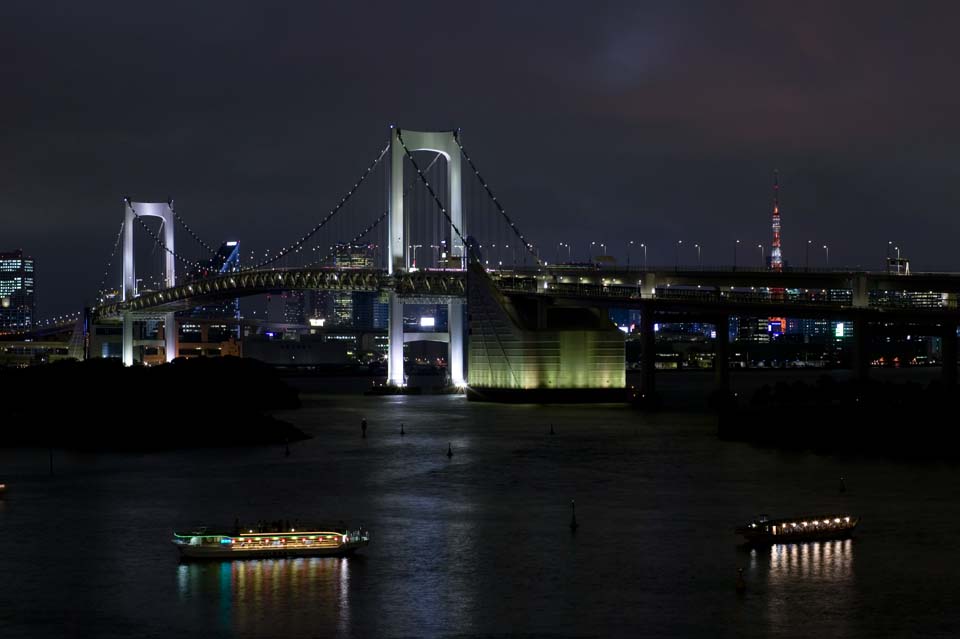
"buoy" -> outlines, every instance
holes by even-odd
[[[745,592],[746,588],[746,583],[743,574],[743,569],[739,568],[738,570],[735,587],[737,592],[741,593]]]
[[[841,477],[840,480],[840,491],[841,493],[845,492],[845,482],[843,477]]]
[[[403,436],[405,435],[404,426],[402,422],[401,426],[400,435]]]
[[[361,427],[362,435],[365,439],[367,427],[367,422],[365,418],[362,418],[361,423]]]
[[[285,440],[285,456],[289,458],[290,454],[289,440]]]
[[[572,513],[571,520],[569,525],[572,532],[576,531],[579,525],[576,520],[575,507],[575,501],[571,499],[571,507]]]
[[[553,424],[551,424],[550,429],[550,435],[554,435],[555,433],[554,429]]]
[[[452,445],[448,443],[448,447],[447,456],[448,458],[452,458],[453,454],[452,449]]]

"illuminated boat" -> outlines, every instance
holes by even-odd
[[[349,555],[369,544],[369,532],[362,528],[354,530],[325,530],[312,528],[305,530],[261,531],[250,529],[244,532],[219,532],[202,527],[192,531],[174,533],[173,542],[180,554],[181,559],[193,560],[206,559],[219,559],[342,556]]]
[[[848,515],[827,515],[807,516],[772,519],[760,514],[757,519],[745,526],[736,528],[736,533],[743,535],[749,544],[769,544],[850,538],[859,522],[859,517]]]

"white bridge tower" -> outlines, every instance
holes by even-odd
[[[164,284],[167,288],[175,287],[174,218],[171,203],[147,203],[133,202],[124,197],[123,267],[122,301],[129,301],[138,296],[136,280],[134,256],[134,235],[135,217],[158,217],[162,219],[163,245],[165,252]],[[134,316],[128,312],[123,312],[122,357],[124,365],[129,366],[134,363],[134,333],[133,328]],[[168,362],[172,361],[177,355],[178,334],[175,313],[171,312],[164,314],[165,355]]]
[[[389,238],[388,273],[394,275],[406,272],[410,269],[410,255],[405,235],[403,197],[405,145],[410,152],[427,150],[442,154],[447,162],[447,175],[451,200],[448,207],[451,224],[450,236],[451,258],[463,261],[465,250],[462,238],[466,237],[462,206],[461,153],[453,131],[435,132],[421,132],[391,128],[391,164],[388,215]],[[391,292],[389,305],[388,354],[388,384],[401,387],[405,384],[404,361],[403,301],[396,292]],[[462,299],[453,299],[448,302],[448,321],[449,343],[448,368],[451,384],[461,387],[465,386],[464,363],[464,324]]]

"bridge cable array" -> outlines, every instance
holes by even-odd
[[[125,222],[122,219],[115,243],[109,257],[105,268],[104,273],[99,285],[97,297],[98,300],[102,300],[106,291],[105,286],[111,268],[124,231]]]
[[[389,143],[381,151],[372,164],[368,166],[364,172],[347,193],[331,211],[318,224],[296,241],[280,250],[278,254],[273,257],[267,258],[254,265],[241,269],[241,271],[257,270],[274,263],[292,252],[299,252],[305,243],[331,220],[343,207],[350,199],[361,185],[380,162],[389,149]]]
[[[186,230],[191,237],[213,256],[217,256],[217,252],[196,233],[193,230],[177,212],[174,206],[173,200],[172,199],[167,202],[173,213],[175,220],[180,223],[182,227]]]
[[[370,224],[359,233],[346,243],[348,245],[353,245],[364,237],[380,224],[389,214],[389,209],[380,215]],[[325,264],[336,255],[336,249],[314,262],[319,265]],[[404,199],[409,194],[417,182],[416,177],[406,185],[403,194]],[[424,170],[429,171],[443,154],[438,152]]]
[[[452,135],[457,144],[462,155],[467,162],[482,186],[500,213],[509,225],[511,229],[521,241],[527,250],[534,258],[541,267],[543,263],[536,250],[525,238],[519,229],[506,212],[486,182],[482,177],[473,161],[466,151],[459,136],[459,130],[455,130]]]

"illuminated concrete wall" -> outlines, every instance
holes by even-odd
[[[499,292],[480,268],[473,264],[468,282],[469,335],[468,384],[474,388],[511,389],[616,389],[625,387],[625,351],[623,334],[606,318],[606,314],[592,309],[551,307],[546,299],[511,300]]]

